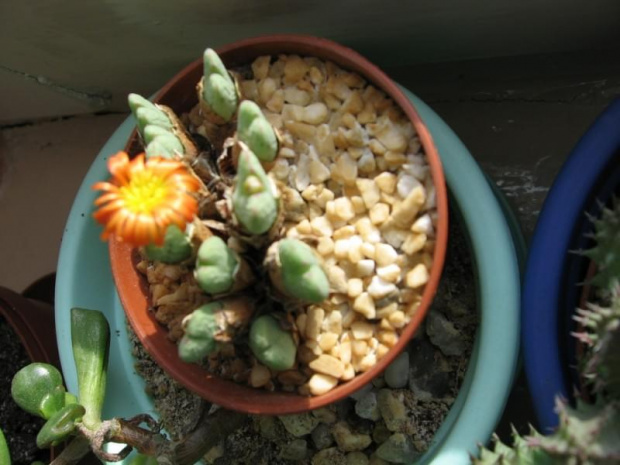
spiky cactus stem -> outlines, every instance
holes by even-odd
[[[597,465],[620,463],[620,202],[614,200],[612,209],[603,209],[600,219],[594,220],[596,246],[583,254],[592,259],[597,267],[596,274],[590,282],[596,290],[592,295],[597,299],[597,303],[588,303],[586,309],[578,309],[575,319],[582,327],[581,331],[573,335],[586,345],[586,355],[580,369],[582,375],[592,383],[596,397],[594,405],[578,400],[575,408],[557,399],[556,407],[560,420],[557,430],[551,435],[543,436],[532,430],[528,437],[522,438],[515,431],[513,448],[504,444],[496,438],[493,450],[481,448],[479,459],[474,459],[475,465],[519,465],[524,464],[543,465],[552,464]]]
[[[611,208],[602,208],[600,219],[592,219],[595,230],[592,236],[595,241],[596,245],[583,253],[593,260],[597,267],[596,274],[591,280],[591,284],[604,291],[611,290],[614,282],[620,280],[620,200],[614,197]]]

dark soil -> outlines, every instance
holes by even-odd
[[[0,317],[0,428],[4,432],[9,448],[13,465],[28,465],[37,459],[47,463],[49,459],[49,451],[36,448],[36,436],[44,421],[21,410],[12,399],[10,392],[13,375],[24,366],[31,362],[18,337],[4,319]]]

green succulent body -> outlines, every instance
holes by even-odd
[[[57,412],[47,421],[39,432],[36,439],[37,447],[42,448],[48,448],[59,444],[75,431],[77,424],[81,420],[85,413],[84,406],[77,404],[69,404]]]
[[[196,261],[195,278],[202,289],[209,294],[220,294],[228,292],[232,289],[235,282],[235,276],[239,267],[239,259],[236,253],[230,249],[222,239],[216,236],[212,236],[203,242],[199,248]]]
[[[592,284],[604,290],[610,289],[614,283],[620,279],[620,200],[614,199],[613,204],[611,208],[603,208],[600,218],[594,220],[595,231],[593,237],[596,243],[593,248],[584,252],[584,254],[593,260],[597,266],[597,270],[595,275],[592,279]]]
[[[137,94],[129,94],[128,101],[130,107],[138,123],[138,129],[145,143],[145,153],[148,158],[157,156],[172,159],[176,158],[180,155],[184,154],[185,150],[181,141],[174,133],[174,125],[166,113],[147,99]]]
[[[0,464],[5,465],[11,465],[11,459],[9,450],[8,445],[6,439],[2,430],[0,428]]]
[[[32,363],[19,370],[13,377],[11,388],[11,394],[13,399],[23,410],[46,419],[50,418],[65,406],[65,390],[61,374],[54,366],[43,363]]]
[[[263,315],[255,320],[252,324],[249,337],[249,345],[252,352],[257,359],[266,366],[274,370],[287,370],[294,366],[296,355],[296,345],[290,332],[283,329],[275,318],[269,315]]]
[[[249,149],[243,149],[239,156],[237,179],[233,190],[232,199],[233,213],[240,224],[251,234],[260,235],[267,233],[275,223],[278,217],[278,200],[276,196],[274,185],[265,172],[258,158]]]
[[[235,83],[228,72],[217,53],[211,49],[207,49],[203,55],[204,73],[202,84],[203,87],[201,97],[207,104],[211,110],[225,121],[230,121],[235,114],[239,100]]]
[[[109,339],[110,335],[108,322],[105,317],[100,311],[77,308],[72,308],[71,313],[71,333],[73,354],[78,378],[79,400],[86,410],[83,419],[84,426],[95,430],[101,422],[101,415],[105,394],[107,370]]]
[[[284,239],[278,242],[278,260],[280,265],[280,269],[278,275],[281,280],[285,292],[290,296],[306,302],[319,303],[326,299],[329,294],[329,281],[316,255],[308,245],[301,241],[294,239]]]
[[[275,131],[260,109],[257,104],[249,100],[244,100],[239,107],[239,115],[237,123],[237,136],[240,141],[244,142],[253,153],[263,162],[269,162],[274,160],[278,151],[278,140]]]
[[[223,308],[223,302],[214,302],[204,305],[193,311],[185,322],[185,333],[179,344],[178,350],[180,358],[184,361],[190,363],[198,362],[216,350],[216,343],[215,336],[218,330],[218,326],[215,313]]]
[[[154,244],[150,244],[145,247],[145,253],[150,260],[160,261],[164,263],[172,264],[181,262],[189,258],[192,253],[192,248],[190,239],[177,225],[173,224],[167,228],[165,235],[163,246],[158,246]]]

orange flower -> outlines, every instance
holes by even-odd
[[[93,185],[93,189],[104,191],[96,200],[95,205],[100,208],[93,215],[96,220],[105,227],[101,237],[105,241],[112,233],[120,240],[139,246],[151,243],[162,245],[167,227],[171,224],[175,224],[183,231],[187,222],[191,221],[198,211],[198,202],[192,194],[198,190],[199,182],[181,162],[160,158],[151,158],[145,161],[145,154],[140,154],[130,161],[126,152],[119,152],[108,160],[108,168],[113,178],[108,182],[99,182]]]

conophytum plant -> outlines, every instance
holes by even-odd
[[[258,360],[270,367],[293,365],[295,353],[291,334],[283,335],[284,329],[277,330],[274,325],[279,325],[281,308],[306,303],[320,303],[329,296],[329,283],[320,258],[311,247],[300,239],[281,239],[278,233],[283,218],[281,189],[265,171],[279,152],[279,136],[255,102],[242,99],[234,72],[229,72],[213,49],[207,49],[204,54],[204,74],[197,85],[198,107],[204,120],[211,154],[198,150],[177,115],[168,107],[152,103],[139,95],[131,94],[128,99],[144,146],[147,159],[160,156],[185,163],[189,170],[201,168],[201,186],[197,194],[201,208],[210,210],[222,227],[212,231],[213,221],[202,229],[202,236],[197,237],[195,225],[190,224],[185,230],[176,225],[168,226],[162,245],[150,244],[143,248],[143,254],[150,260],[171,264],[180,263],[194,265],[194,276],[198,285],[213,301],[198,308],[184,320],[185,336],[179,345],[179,356],[183,361],[200,363],[204,358],[218,350],[220,343],[229,342],[239,335],[249,334],[251,350]],[[252,301],[242,298],[247,291],[261,296],[268,287],[267,297],[280,301],[280,311],[269,305],[258,310]],[[285,357],[276,361],[264,354],[286,351]],[[246,247],[230,247],[235,241],[243,243]],[[267,346],[259,342],[269,337],[271,341]],[[269,319],[261,319],[265,312],[272,314]]]

